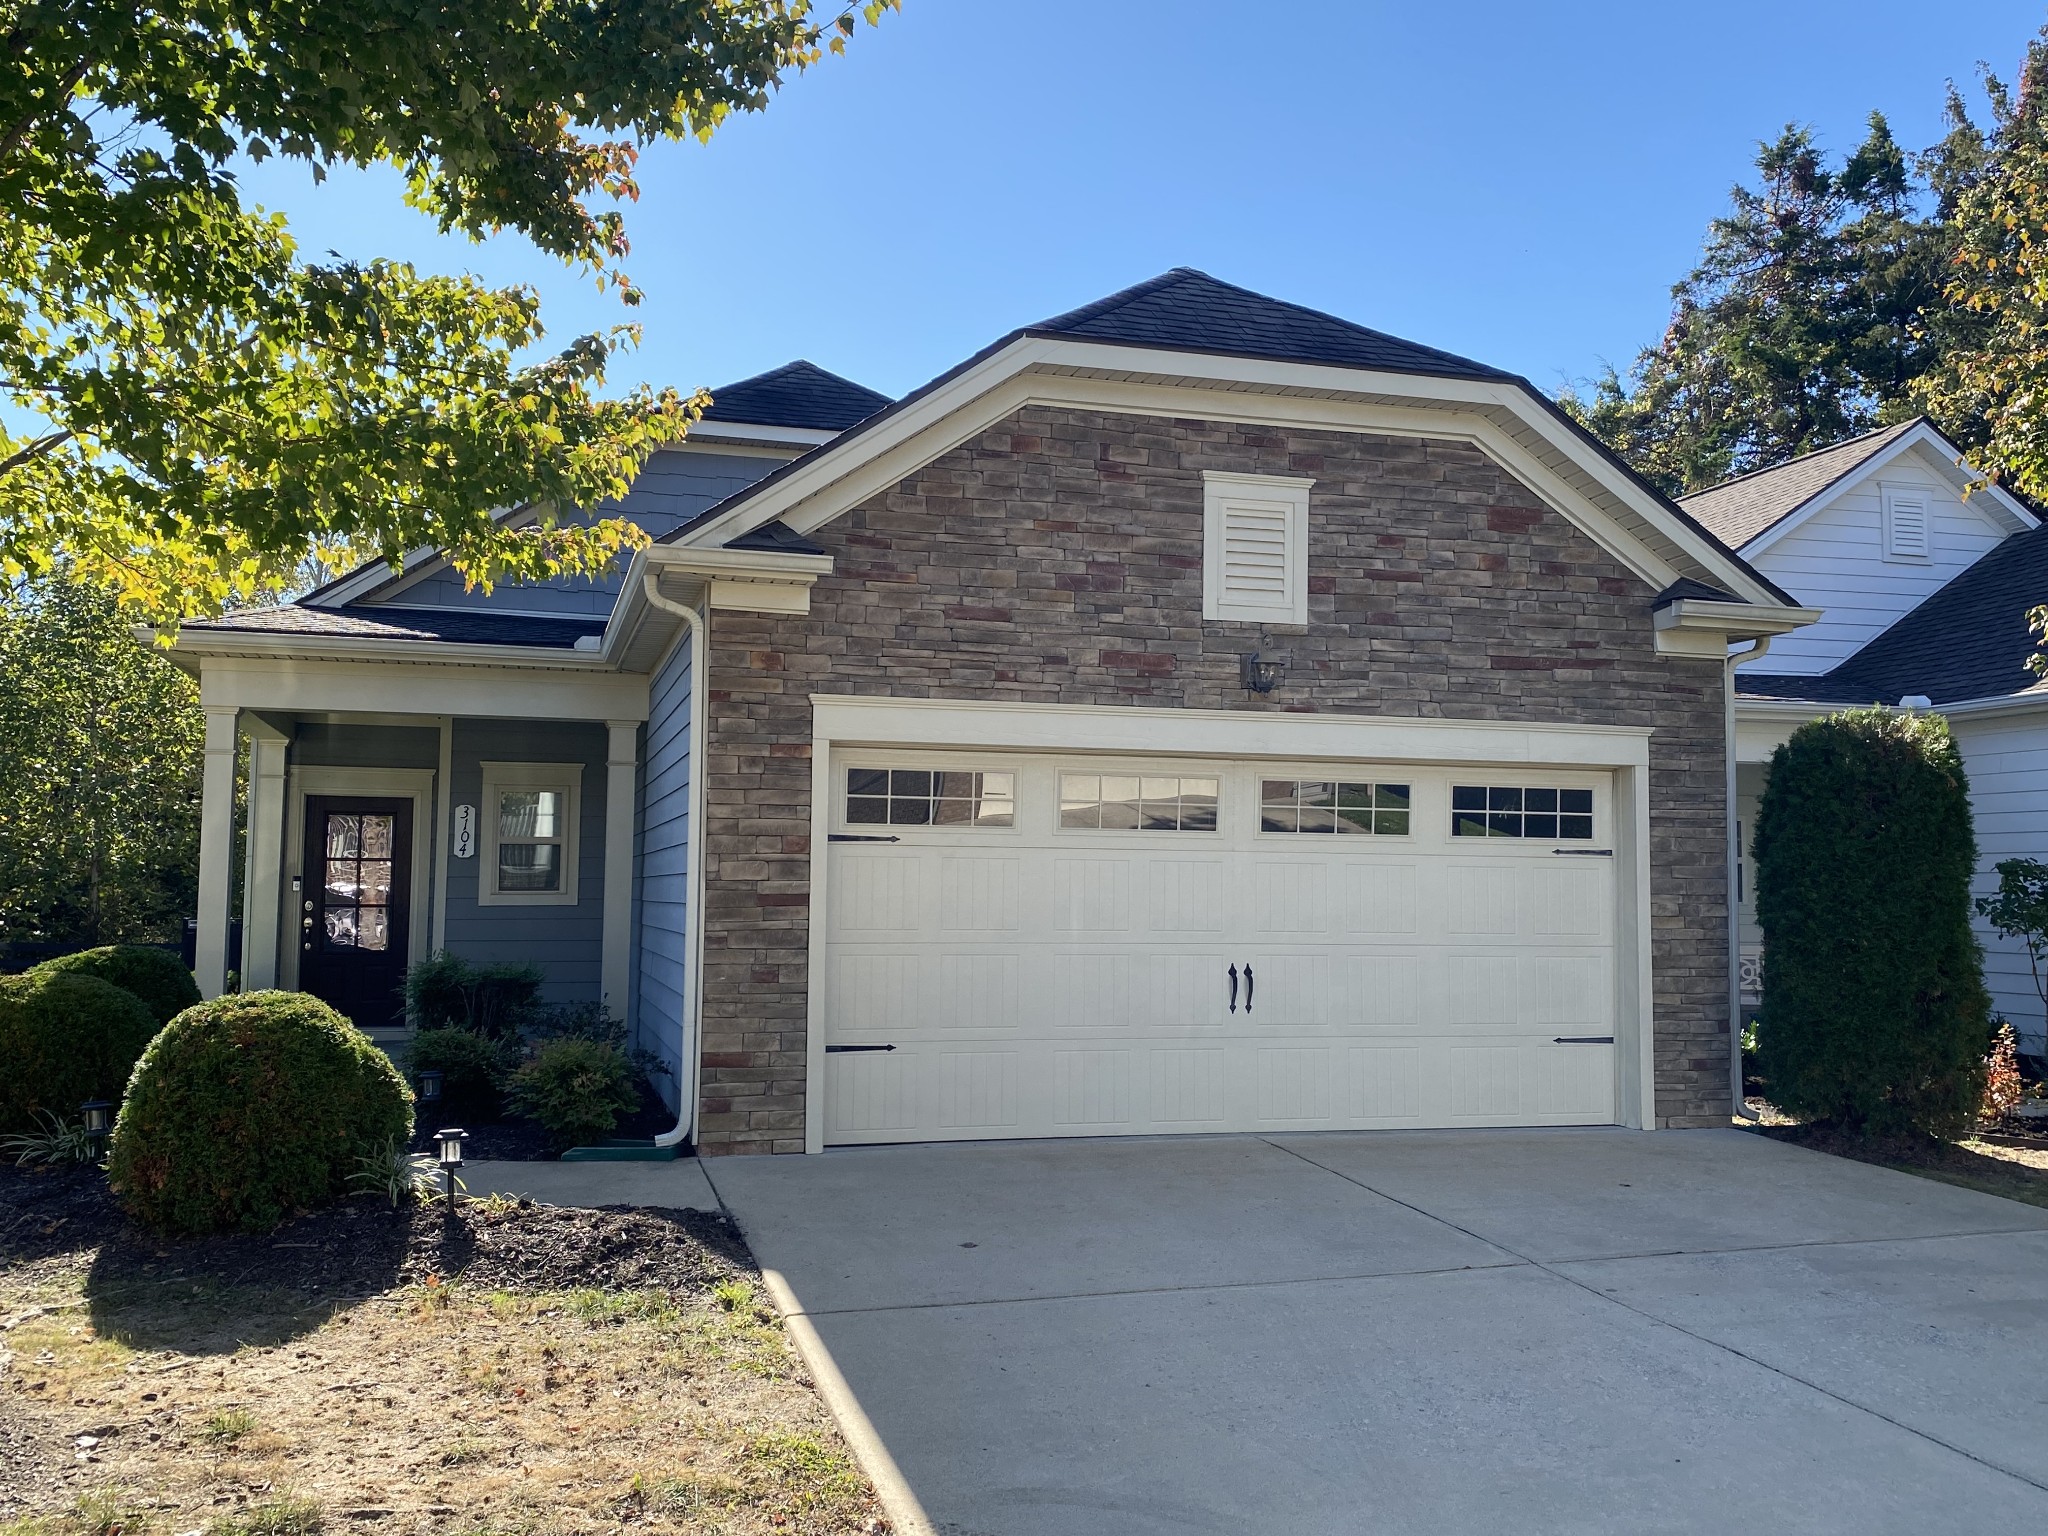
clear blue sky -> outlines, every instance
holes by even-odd
[[[628,214],[646,341],[614,380],[714,386],[800,356],[897,395],[1005,332],[1179,264],[1524,373],[1546,389],[1627,359],[1664,328],[1669,292],[1762,139],[1796,119],[1838,153],[1854,146],[1875,107],[1910,149],[1937,137],[1945,79],[1973,86],[1980,59],[2009,80],[2048,7],[2043,0],[1714,0],[1714,4],[1361,1],[1347,3],[905,0],[905,9],[787,88],[763,115],[735,121],[706,145],[660,145],[642,163],[643,198]],[[287,212],[305,246],[536,285],[556,339],[623,318],[614,300],[510,236],[480,247],[446,238],[400,204],[393,176],[344,176],[315,189],[302,169],[269,165],[245,176],[251,198]]]

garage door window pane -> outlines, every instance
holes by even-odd
[[[1060,823],[1063,828],[1114,831],[1215,831],[1217,824],[1219,782],[1214,777],[1062,774],[1060,784]]]
[[[1261,783],[1261,831],[1282,833],[1405,836],[1409,831],[1409,785],[1376,785],[1352,781],[1307,781],[1269,778]]]
[[[1014,776],[1008,772],[848,769],[845,820],[849,826],[938,826],[963,829],[1006,827],[1014,825]]]
[[[1452,787],[1452,835],[1459,837],[1507,837],[1546,841],[1591,840],[1593,836],[1593,790],[1584,789],[1527,788],[1512,786],[1466,786]]]

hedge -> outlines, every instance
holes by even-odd
[[[93,975],[32,972],[0,979],[0,1132],[26,1132],[36,1129],[35,1116],[38,1111],[75,1121],[84,1100],[119,1098],[136,1063],[158,1030],[158,1022],[136,996]]]

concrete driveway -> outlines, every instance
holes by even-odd
[[[2048,1520],[2048,1211],[1808,1152],[1732,1130],[1655,1134],[1600,1130],[1332,1134],[870,1148],[804,1158],[715,1160],[706,1169],[764,1266],[782,1274],[939,1532],[978,1536],[1317,1536],[1376,1532],[1715,1532],[1760,1523],[1800,1534],[2042,1529]]]

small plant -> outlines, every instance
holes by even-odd
[[[93,1151],[92,1140],[81,1123],[75,1124],[47,1111],[38,1110],[34,1112],[40,1129],[9,1136],[0,1141],[0,1156],[11,1157],[16,1165],[59,1164],[91,1161]]]
[[[538,1008],[544,974],[537,966],[505,964],[478,966],[444,950],[408,968],[403,988],[408,1019],[417,1030],[460,1029],[496,1040],[514,1040],[529,1023]]]
[[[710,1293],[713,1300],[720,1309],[729,1313],[737,1313],[751,1309],[754,1301],[753,1289],[746,1282],[736,1279],[727,1279],[714,1286]]]
[[[2020,939],[2025,948],[2035,989],[2043,1000],[2044,1016],[2048,1016],[2048,863],[2026,858],[2002,860],[1993,867],[2000,883],[1995,893],[1975,901],[1975,911],[2003,937]]]
[[[253,1413],[244,1408],[232,1408],[213,1413],[199,1431],[200,1438],[217,1447],[231,1446],[256,1428],[256,1419]]]
[[[433,1070],[443,1073],[443,1103],[448,1123],[496,1120],[501,1112],[503,1088],[516,1064],[517,1047],[514,1041],[500,1040],[463,1028],[443,1027],[419,1031],[406,1049],[406,1072],[415,1082],[422,1071]]]
[[[514,1110],[541,1123],[558,1151],[597,1140],[614,1130],[621,1115],[629,1113],[638,1105],[630,1062],[612,1047],[591,1041],[559,1038],[542,1046],[531,1061],[513,1075],[509,1099]]]
[[[323,1527],[323,1516],[319,1505],[310,1500],[288,1495],[267,1499],[217,1521],[207,1528],[207,1536],[315,1536]]]
[[[2016,1032],[2010,1022],[2001,1017],[1995,1020],[1991,1048],[1986,1060],[1986,1078],[1980,1118],[1995,1121],[2017,1108],[2025,1093],[2018,1060]]]
[[[409,1198],[426,1204],[442,1195],[442,1178],[436,1157],[411,1151],[393,1136],[375,1150],[357,1157],[357,1171],[350,1175],[350,1183],[362,1191],[385,1195],[394,1209]],[[458,1175],[454,1185],[459,1193],[464,1186]]]

